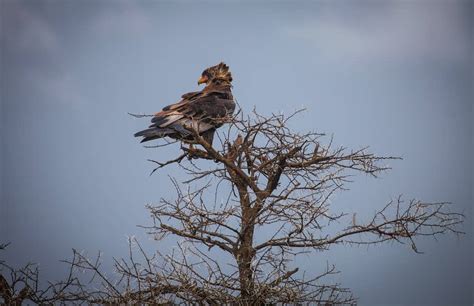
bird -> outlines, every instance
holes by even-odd
[[[174,104],[169,105],[153,115],[149,128],[138,132],[133,135],[136,137],[143,137],[141,143],[166,137],[176,139],[190,144],[197,143],[190,129],[194,129],[205,141],[212,145],[216,129],[223,125],[223,118],[232,115],[235,109],[235,104],[231,89],[232,75],[228,67],[223,61],[218,64],[208,68],[203,71],[198,81],[198,86],[205,83],[205,87],[201,91],[191,92],[182,95],[180,101]]]

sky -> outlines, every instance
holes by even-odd
[[[172,197],[169,174],[184,182],[185,175],[177,168],[166,169],[158,175],[149,176],[153,166],[147,159],[167,159],[178,153],[178,148],[146,149],[131,135],[147,125],[149,121],[130,117],[127,113],[152,113],[178,100],[182,93],[198,90],[197,81],[202,70],[221,61],[229,65],[233,75],[233,94],[245,112],[255,108],[264,114],[293,111],[302,107],[307,109],[294,124],[295,130],[320,132],[334,135],[334,143],[356,149],[368,145],[374,154],[402,156],[404,160],[390,162],[392,169],[377,179],[358,175],[347,191],[337,194],[332,201],[335,210],[369,215],[399,195],[433,202],[451,201],[454,209],[467,215],[462,236],[446,235],[437,240],[419,239],[419,248],[424,254],[415,254],[409,246],[390,244],[370,248],[338,246],[327,252],[309,255],[298,261],[308,273],[318,274],[315,263],[328,262],[337,266],[342,285],[351,289],[361,305],[411,304],[471,305],[473,301],[473,224],[472,219],[473,161],[473,3],[468,1],[300,1],[296,2],[178,1],[22,1],[0,0],[1,24],[0,96],[1,100],[1,169],[0,242],[12,242],[3,258],[16,266],[31,261],[40,263],[43,279],[57,279],[64,276],[66,266],[58,261],[70,257],[72,247],[93,255],[102,250],[106,269],[114,257],[127,256],[127,236],[136,236],[151,251],[164,247],[151,240],[139,226],[151,223],[145,204],[157,203],[161,197]]]

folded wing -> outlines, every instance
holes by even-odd
[[[164,137],[168,137],[188,141],[192,141],[192,135],[188,129],[191,127],[198,131],[207,141],[211,143],[215,129],[223,124],[216,119],[224,117],[229,114],[232,114],[235,108],[235,104],[230,91],[216,89],[216,90],[196,92],[188,93],[182,96],[182,101],[165,107],[152,118],[149,128],[135,134],[136,137],[144,137],[141,142],[144,142]]]

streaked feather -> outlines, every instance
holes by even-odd
[[[227,66],[222,63],[207,69],[204,73],[216,75],[202,91],[194,92],[190,92],[182,95],[182,100],[174,104],[166,106],[151,119],[151,124],[148,129],[139,132],[134,135],[137,137],[144,137],[142,141],[147,141],[164,137],[169,137],[182,140],[187,142],[192,141],[192,135],[188,129],[192,127],[208,141],[212,141],[216,129],[223,124],[218,119],[233,113],[235,108],[235,103],[232,95],[230,82],[232,78]]]

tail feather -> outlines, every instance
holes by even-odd
[[[184,140],[193,140],[192,133],[180,124],[171,124],[169,127],[163,128],[152,127],[138,132],[133,135],[136,137],[144,137],[140,142],[145,142],[161,138],[168,136],[172,138]],[[209,127],[211,128],[204,130],[201,129],[200,134],[208,143],[212,145],[215,131],[215,128]]]
[[[134,134],[134,137],[137,137],[144,136],[149,133],[154,129],[150,128],[148,129],[146,129],[138,132]]]
[[[144,142],[164,137],[170,134],[174,133],[174,131],[170,129],[164,128],[165,129],[157,128],[150,128],[138,132],[133,135],[136,137],[145,137],[140,142]]]
[[[141,143],[149,141],[156,139],[158,139],[158,137],[145,137],[139,142]]]

